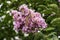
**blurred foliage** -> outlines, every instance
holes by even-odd
[[[10,38],[14,38],[12,39],[15,40],[15,36],[19,36],[19,38],[21,38],[23,40],[59,40],[58,37],[59,34],[60,36],[60,2],[59,4],[58,0],[0,0],[0,40],[4,40],[2,39],[6,38],[6,40],[13,40]],[[18,34],[13,30],[13,20],[11,15],[10,17],[10,11],[13,9],[18,9],[19,6],[23,4],[27,4],[29,7],[30,8],[34,9],[42,14],[43,18],[45,19],[48,25],[48,27],[47,28],[42,30],[41,28],[40,31],[41,32],[35,33],[33,34],[32,32],[29,36],[25,37],[24,38],[24,34],[20,31]]]

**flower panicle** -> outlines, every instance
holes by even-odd
[[[45,23],[45,18],[44,20],[39,12],[35,12],[35,10],[29,9],[27,5],[25,4],[24,4],[19,7],[19,11],[15,10],[12,10],[11,13],[13,17],[14,22],[13,20],[14,29],[18,31],[21,30],[22,30],[23,33],[30,33],[33,32],[31,33],[38,32],[39,28],[46,28],[47,26],[46,21]]]

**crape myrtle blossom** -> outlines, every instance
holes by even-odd
[[[60,2],[60,0],[57,1]]]
[[[12,10],[11,13],[13,17],[14,22],[13,20],[14,29],[18,31],[21,30],[22,30],[23,33],[31,33],[38,32],[39,28],[46,28],[47,26],[46,22],[45,21],[42,17],[40,13],[39,12],[35,12],[35,10],[29,9],[27,5],[25,4],[24,4],[19,7],[19,11],[15,10]]]

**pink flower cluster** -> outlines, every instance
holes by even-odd
[[[57,1],[60,2],[60,0]]]
[[[21,30],[23,31],[21,32],[27,33],[31,33],[32,32],[33,33],[38,31],[40,27],[41,28],[46,28],[47,26],[47,25],[44,19],[42,18],[40,13],[33,11],[35,10],[29,9],[27,5],[24,4],[19,7],[19,11],[16,10],[12,10],[11,13],[13,17],[14,23],[13,21],[14,29],[18,31]]]

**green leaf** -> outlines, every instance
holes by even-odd
[[[57,26],[60,27],[60,17],[58,18],[56,18],[51,21],[51,23],[53,26]]]
[[[54,40],[58,40],[58,37],[55,35],[54,34],[52,39]]]
[[[50,31],[56,29],[53,27],[50,27],[46,28],[46,31]]]
[[[59,6],[56,4],[49,4],[48,6],[50,7],[57,8]]]

